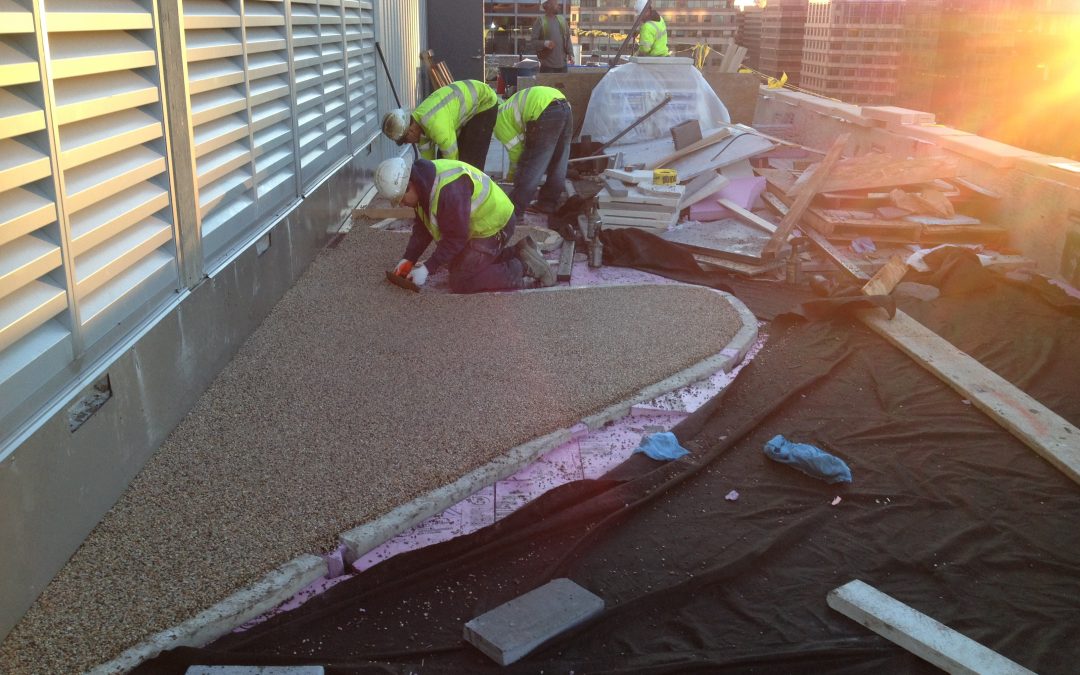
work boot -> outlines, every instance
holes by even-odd
[[[526,236],[517,242],[514,246],[515,253],[524,266],[526,275],[535,278],[542,287],[549,287],[555,285],[555,276],[548,263],[530,236]]]

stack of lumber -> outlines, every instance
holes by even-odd
[[[998,197],[956,176],[956,163],[944,158],[899,158],[886,154],[870,154],[838,161],[825,180],[822,188],[800,219],[802,225],[811,227],[831,240],[846,241],[865,237],[880,243],[932,245],[947,243],[978,243],[999,247],[1007,243],[1007,231],[999,226],[986,223],[975,214],[991,211],[988,205]],[[811,166],[800,176],[788,168],[759,168],[755,171],[768,180],[768,191],[790,206],[805,191],[803,187],[816,171]]]
[[[605,229],[631,227],[654,232],[663,232],[678,221],[681,202],[686,186],[678,185],[665,186],[653,184],[653,171],[621,171],[608,169],[604,175],[605,184],[598,194],[598,213]]]

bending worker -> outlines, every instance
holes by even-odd
[[[659,13],[650,6],[645,13],[644,22],[641,26],[638,37],[638,56],[669,56],[666,25]]]
[[[541,213],[554,213],[565,186],[567,166],[574,123],[571,107],[562,92],[551,87],[535,86],[520,90],[501,104],[495,126],[495,136],[507,148],[510,164],[507,178],[514,181],[510,198],[514,206],[515,221],[519,220],[530,205],[540,183],[546,174],[537,202],[530,208]]]
[[[555,285],[553,271],[530,238],[526,237],[512,248],[508,248],[507,224],[513,220],[513,207],[508,197],[494,181],[474,167],[456,160],[419,160],[411,164],[403,158],[390,158],[376,168],[375,181],[378,191],[394,203],[414,208],[416,214],[411,235],[402,259],[393,272],[423,286],[430,273],[447,264],[449,268],[451,289],[458,294]],[[433,254],[422,264],[416,263],[432,241],[437,243]]]
[[[459,80],[438,89],[425,99],[411,114],[403,109],[392,110],[384,117],[382,127],[384,134],[398,144],[418,144],[421,156],[427,159],[447,159],[460,160],[483,170],[497,110],[498,97],[492,88],[483,82],[472,80]]]

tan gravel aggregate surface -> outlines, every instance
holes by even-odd
[[[463,296],[408,292],[386,283],[382,273],[398,261],[407,236],[356,228],[336,248],[324,250],[229,363],[0,648],[0,673],[67,673],[98,665],[148,636],[182,622],[300,554],[332,550],[338,534],[454,480],[529,439],[565,426],[722,350],[741,326],[736,312],[722,296],[707,289],[676,286],[618,287]]]

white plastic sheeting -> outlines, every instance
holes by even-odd
[[[607,142],[661,102],[669,93],[673,99],[655,114],[620,139],[619,144],[639,143],[670,136],[670,128],[688,120],[698,120],[704,136],[723,123],[731,122],[729,113],[712,88],[693,65],[628,63],[618,66],[607,73],[593,91],[580,134],[591,136],[594,141]]]

